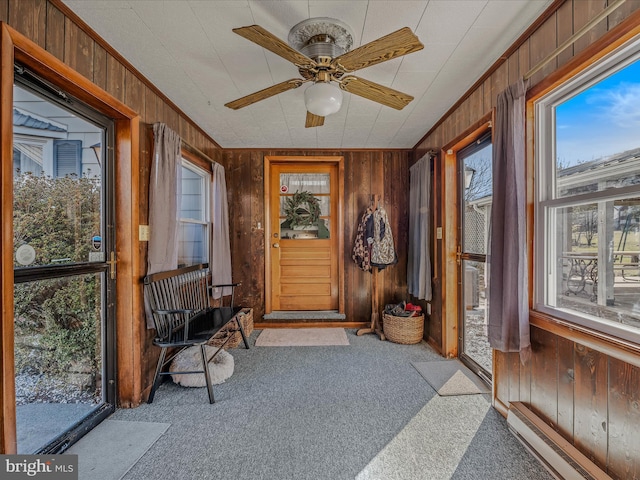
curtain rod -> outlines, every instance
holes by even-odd
[[[590,30],[595,25],[605,18],[622,5],[627,0],[617,0],[581,28],[573,35],[565,41],[546,57],[534,67],[527,72],[524,76],[524,80],[528,80],[566,49]]]
[[[213,164],[219,163],[217,162],[209,157],[209,156],[197,148],[188,143],[182,139],[182,145],[188,150],[200,156],[205,160],[208,161]]]

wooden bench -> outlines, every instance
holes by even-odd
[[[157,334],[153,343],[161,349],[151,391],[147,403],[152,403],[156,391],[159,385],[161,376],[177,373],[186,374],[204,374],[210,403],[215,403],[209,371],[207,365],[219,352],[231,336],[223,342],[216,345],[216,350],[210,358],[207,354],[206,346],[218,332],[230,322],[235,321],[238,330],[241,334],[246,348],[250,349],[238,314],[243,308],[234,306],[234,288],[240,284],[211,285],[208,264],[199,264],[174,270],[152,274],[144,278],[145,297],[151,310]],[[164,371],[164,367],[183,350],[193,346],[200,346],[202,365],[202,370],[171,372]],[[230,306],[224,306],[221,298],[220,306],[212,307],[210,294],[213,288],[226,288],[231,288]],[[169,349],[177,349],[167,358],[167,353]]]

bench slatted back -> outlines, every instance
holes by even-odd
[[[209,273],[208,264],[201,264],[166,272],[162,272],[145,277],[144,286],[152,312],[158,339],[169,340],[173,332],[184,327],[186,321],[200,312],[210,307],[208,291],[209,287]],[[155,312],[165,310],[190,310],[183,313],[161,314]]]

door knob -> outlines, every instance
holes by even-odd
[[[275,248],[279,248],[279,244],[280,243],[276,242],[271,245]]]

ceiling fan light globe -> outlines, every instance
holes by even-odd
[[[341,107],[343,98],[343,94],[341,90],[337,85],[327,82],[316,82],[308,87],[305,91],[304,95],[305,99],[305,104],[307,111],[315,115],[324,117],[335,113],[339,111]]]

